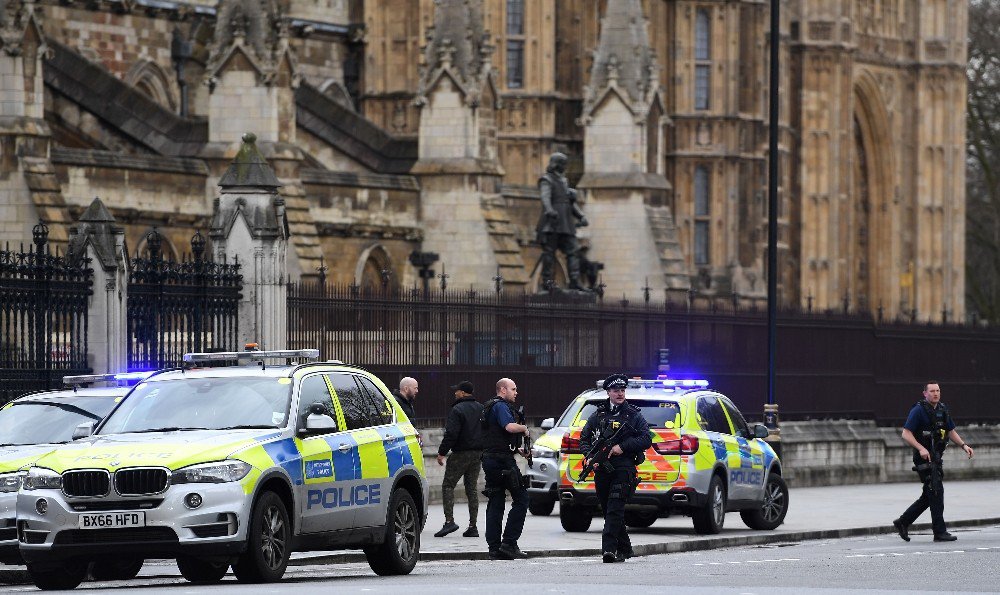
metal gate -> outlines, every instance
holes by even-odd
[[[129,370],[148,370],[180,365],[184,352],[235,350],[237,337],[237,316],[242,287],[239,261],[215,263],[205,257],[206,239],[197,231],[191,239],[191,253],[178,262],[162,258],[162,236],[154,229],[147,235],[145,257],[136,256],[131,262],[127,310],[129,343],[128,362]]]

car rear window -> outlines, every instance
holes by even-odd
[[[680,427],[681,423],[680,405],[676,402],[668,400],[656,400],[642,399],[628,402],[633,405],[639,407],[651,430],[652,429],[671,429]],[[600,400],[590,401],[582,408],[573,425],[578,427],[582,427],[600,404],[607,399]]]

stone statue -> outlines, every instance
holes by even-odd
[[[588,222],[577,202],[577,192],[569,187],[565,174],[568,159],[565,154],[557,152],[552,154],[546,172],[538,181],[542,206],[542,213],[536,228],[537,239],[542,248],[541,266],[542,287],[546,290],[552,290],[554,281],[553,268],[557,250],[561,250],[566,256],[569,279],[569,289],[583,290],[580,281],[580,265],[576,232],[576,228],[587,226]]]

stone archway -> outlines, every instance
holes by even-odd
[[[381,244],[374,244],[363,251],[359,258],[355,272],[355,284],[367,291],[380,291],[385,287],[392,288],[397,287],[399,283],[389,254]]]
[[[142,58],[133,65],[124,77],[124,82],[132,86],[165,108],[176,112],[177,106],[174,88],[176,84],[158,64],[148,59]]]
[[[892,309],[895,303],[892,265],[896,252],[894,248],[896,231],[892,208],[895,191],[895,157],[887,110],[878,85],[871,74],[864,72],[854,83],[854,112],[852,118],[852,159],[850,200],[843,217],[840,231],[847,268],[845,286],[852,305],[860,310],[873,311],[880,307]]]

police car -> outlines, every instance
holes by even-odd
[[[72,440],[74,432],[81,425],[92,426],[104,418],[130,388],[114,386],[101,388],[80,388],[35,393],[18,398],[0,408],[0,563],[21,564],[16,532],[16,495],[28,467],[41,456]],[[70,384],[89,382],[126,380],[126,375],[104,375],[106,376],[67,377],[63,380]],[[96,575],[106,578],[118,578],[122,573],[107,565],[102,565],[91,571]]]
[[[381,575],[410,573],[418,558],[420,533],[426,518],[428,489],[415,430],[379,378],[359,368],[335,362],[272,366],[267,360],[318,357],[318,350],[186,354],[185,361],[193,363],[236,361],[244,365],[160,371],[141,382],[96,429],[95,435],[42,456],[29,468],[17,500],[17,528],[21,554],[36,585],[43,589],[74,588],[83,578],[87,561],[96,557],[137,558],[175,558],[182,575],[191,582],[205,584],[220,581],[231,565],[240,582],[269,582],[281,579],[292,551],[362,548],[373,570]]]
[[[532,456],[536,464],[526,470],[526,475],[529,479],[529,510],[533,515],[546,516],[552,513],[558,498],[559,472],[559,453],[563,437],[585,401],[575,398],[558,419],[550,418],[543,420],[540,427],[547,431],[532,443]]]
[[[653,444],[645,454],[645,460],[637,469],[641,483],[626,507],[626,524],[635,527],[649,527],[659,518],[675,514],[691,515],[696,533],[715,534],[722,530],[726,512],[738,511],[746,525],[752,529],[771,530],[782,524],[787,512],[789,497],[778,457],[764,439],[769,433],[763,424],[748,425],[736,406],[723,394],[709,389],[706,380],[675,380],[660,378],[653,380],[631,379],[626,396],[628,402],[640,408],[653,434]],[[580,450],[580,433],[588,418],[608,395],[599,388],[587,390],[575,399],[581,405],[561,443],[559,498],[562,527],[569,532],[587,531],[593,517],[600,514],[592,475],[579,482],[584,458]]]

